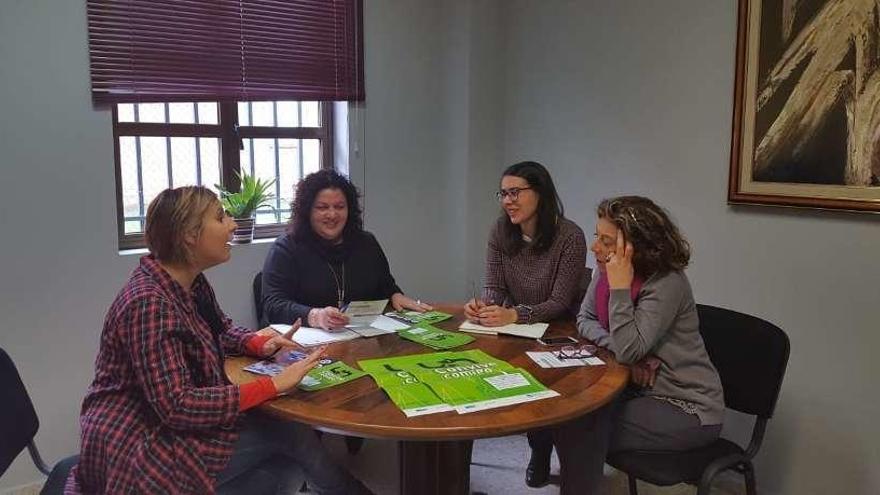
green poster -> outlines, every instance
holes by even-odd
[[[396,373],[419,384],[422,391],[426,388],[436,396],[435,400],[452,407],[459,413],[465,413],[558,396],[558,392],[548,389],[525,370],[514,367],[479,350],[470,350],[459,352],[444,352],[396,357],[359,362],[362,368],[375,378],[380,387],[389,391],[387,374]]]
[[[447,411],[453,411],[452,407],[439,398],[430,388],[422,383],[409,371],[399,366],[410,361],[418,361],[420,355],[395,358],[388,358],[359,361],[358,365],[376,381],[378,386],[384,390],[390,398],[404,413],[408,417]],[[390,360],[397,360],[400,364],[396,366],[391,364]]]
[[[341,384],[367,375],[366,373],[351,367],[340,361],[336,361],[329,364],[322,365],[311,370],[302,380],[298,386],[301,390],[310,391],[319,390]]]
[[[525,370],[518,368],[500,368],[489,363],[481,363],[476,365],[455,366],[417,375],[428,386],[459,413],[467,413],[558,396],[558,392],[548,389]]]
[[[473,337],[469,335],[457,332],[450,332],[433,326],[429,324],[423,323],[419,326],[399,331],[398,334],[403,338],[432,348],[438,350],[443,350],[450,349],[464,345],[474,341]]]

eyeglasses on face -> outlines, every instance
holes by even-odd
[[[557,356],[560,360],[571,359],[581,359],[593,356],[597,350],[597,346],[589,344],[584,344],[577,346],[564,346],[557,352]]]
[[[501,189],[495,193],[496,198],[499,202],[504,200],[505,198],[509,197],[511,201],[517,201],[521,191],[526,190],[532,189],[532,187],[514,187],[506,189]]]

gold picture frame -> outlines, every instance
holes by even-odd
[[[733,128],[728,197],[730,203],[762,204],[871,212],[880,212],[880,27],[875,0],[739,0]]]

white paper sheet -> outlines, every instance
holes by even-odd
[[[593,365],[592,366],[606,364],[600,358],[593,356],[584,358],[570,359],[559,359],[555,352],[544,351],[540,352],[527,351],[526,354],[537,364],[543,368],[558,368]]]
[[[370,315],[366,316],[360,316],[351,318],[349,324],[345,327],[364,337],[371,337],[386,334],[391,334],[404,329],[409,328],[409,326],[391,318],[381,315]]]
[[[466,321],[458,329],[475,333],[492,334],[504,334],[536,339],[542,337],[549,325],[548,323],[520,324],[512,324],[496,327],[488,327]]]
[[[360,335],[348,329],[343,329],[331,331],[316,328],[306,327],[302,327],[294,333],[292,337],[293,341],[303,346],[314,346],[329,343],[349,340],[360,337]],[[270,326],[277,331],[284,333],[290,330],[291,325],[279,324],[271,324]]]
[[[380,315],[384,310],[388,303],[388,299],[382,299],[384,300],[366,301],[351,301],[345,309],[343,313],[350,317],[355,317],[371,315]]]

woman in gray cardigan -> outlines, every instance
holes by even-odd
[[[618,361],[632,366],[631,386],[615,404],[559,428],[554,432],[562,469],[563,493],[593,494],[602,476],[602,467],[607,452],[627,450],[686,450],[712,443],[720,434],[724,407],[722,386],[717,372],[710,360],[700,334],[696,306],[689,282],[683,271],[690,259],[690,247],[666,212],[649,199],[636,196],[625,196],[602,201],[598,207],[595,237],[591,249],[596,257],[599,275],[591,282],[578,316],[578,327],[581,335],[614,352]]]

